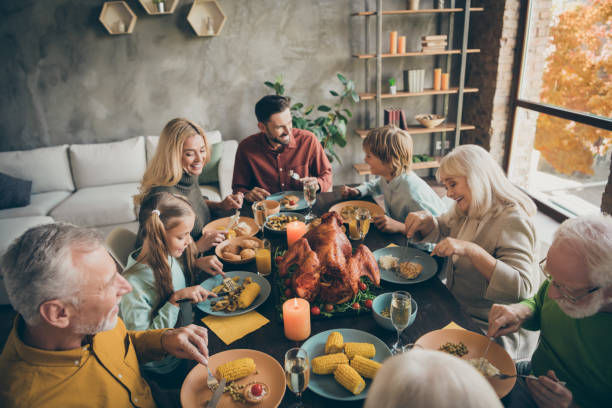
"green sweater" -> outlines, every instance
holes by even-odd
[[[534,297],[521,302],[531,308],[534,313],[532,317],[524,323],[523,327],[529,330],[540,330],[540,342],[531,359],[533,373],[538,376],[545,375],[548,370],[554,370],[559,380],[567,382],[567,388],[571,390],[575,402],[582,407],[598,407],[609,406],[612,395],[612,325],[612,313],[601,312],[589,317],[578,319],[571,318],[562,311],[554,300],[547,296],[549,282],[545,282]]]
[[[160,297],[155,284],[155,278],[151,267],[136,261],[140,248],[130,254],[124,276],[134,289],[123,297],[120,304],[120,315],[128,330],[143,330],[182,327],[192,322],[191,303],[182,303],[180,309],[167,301],[163,301]],[[172,356],[160,360],[143,364],[143,368],[161,374],[169,373],[179,365],[180,361]],[[187,284],[180,261],[169,256],[168,261],[171,267],[172,281],[174,291],[185,288]]]
[[[211,221],[211,214],[199,187],[198,180],[198,176],[189,174],[184,172],[178,184],[174,186],[156,186],[151,189],[145,198],[146,199],[153,194],[161,192],[168,192],[173,194],[177,194],[185,196],[191,204],[195,213],[195,220],[191,235],[195,242],[201,237],[203,227]],[[143,232],[141,226],[139,228],[137,241],[134,248],[141,248],[143,241]]]

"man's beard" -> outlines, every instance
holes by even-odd
[[[113,329],[117,323],[118,314],[113,312],[112,308],[108,315],[106,316],[96,324],[78,322],[74,324],[73,329],[74,332],[81,335],[91,335]]]
[[[589,299],[586,303],[578,305],[572,303],[565,299],[554,300],[565,314],[575,319],[578,319],[592,316],[599,312],[605,304],[607,300],[604,296],[603,290],[600,289],[589,296]]]

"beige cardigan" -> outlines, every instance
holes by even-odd
[[[532,297],[539,288],[540,278],[536,256],[536,234],[532,219],[521,210],[513,206],[507,206],[496,212],[490,212],[480,219],[457,215],[454,209],[434,219],[434,229],[422,240],[428,242],[438,242],[446,237],[468,240],[480,246],[497,260],[490,282],[476,270],[468,256],[457,256],[449,258],[446,263],[446,285],[470,315],[486,330],[489,309],[493,303],[511,304]],[[518,334],[502,337],[501,341],[513,359],[529,358],[536,346],[537,338],[533,333],[521,329]]]

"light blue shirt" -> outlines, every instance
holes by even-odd
[[[416,211],[427,210],[435,216],[439,216],[448,210],[447,206],[428,184],[412,171],[400,174],[388,182],[382,177],[378,177],[377,179],[361,184],[357,188],[362,196],[369,195],[375,196],[381,194],[384,196],[385,211],[392,219],[403,223],[408,213]]]
[[[190,323],[191,317],[186,318],[185,313],[181,314],[181,309],[167,301],[160,306],[161,302],[160,295],[157,291],[153,269],[146,264],[138,263],[136,259],[141,249],[137,249],[130,254],[124,274],[126,279],[134,289],[129,293],[123,296],[120,305],[120,315],[128,330],[143,330],[179,327]],[[161,360],[143,364],[144,368],[157,373],[165,374],[173,370],[179,365],[180,361],[174,357],[170,356]],[[179,261],[169,255],[168,259],[171,269],[173,287],[175,291],[185,288],[186,282],[182,267]],[[187,307],[191,308],[191,303],[185,303]]]

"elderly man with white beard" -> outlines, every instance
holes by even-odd
[[[547,279],[533,298],[511,305],[493,305],[490,311],[488,335],[496,337],[514,332],[521,327],[531,330],[540,330],[540,342],[531,359],[531,372],[539,378],[527,380],[527,385],[532,396],[539,407],[566,407],[570,406],[597,407],[609,406],[612,395],[612,352],[610,348],[612,335],[612,217],[603,215],[568,219],[557,229],[546,259],[539,263],[543,273]]]

